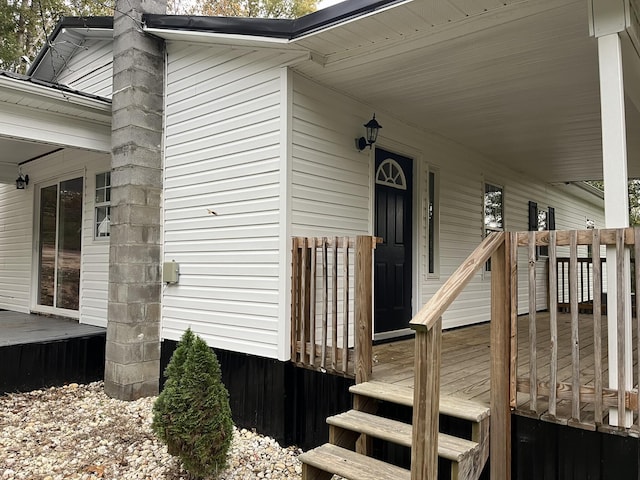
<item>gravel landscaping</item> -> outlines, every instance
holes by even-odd
[[[157,441],[150,427],[154,397],[131,402],[116,401],[104,395],[101,381],[87,385],[71,384],[63,387],[43,389],[25,393],[0,396],[0,479],[60,480],[67,479],[187,479],[186,474],[177,461],[167,453],[166,447]],[[235,431],[229,459],[229,468],[221,475],[220,479],[300,479],[301,467],[297,457],[301,451],[295,447],[283,448],[274,440],[243,429]]]

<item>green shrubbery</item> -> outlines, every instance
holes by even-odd
[[[169,453],[180,458],[185,469],[195,478],[215,476],[226,468],[228,450],[231,444],[233,423],[230,410],[227,390],[222,382],[220,366],[214,353],[201,338],[188,329],[184,334],[165,371],[166,381],[164,388],[154,404],[152,428],[159,438],[167,444]]]

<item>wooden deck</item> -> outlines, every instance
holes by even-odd
[[[82,324],[75,320],[25,313],[6,311],[0,311],[0,347],[25,344],[49,342],[94,335],[106,334],[105,328]]]
[[[104,375],[106,329],[78,323],[74,320],[0,310],[0,395],[11,392],[28,391],[50,386],[57,386],[72,382],[84,383],[102,379]]]
[[[452,396],[488,405],[490,401],[490,323],[485,323],[443,332],[442,349],[441,396]],[[389,383],[412,387],[414,380],[414,341],[411,339],[374,346],[374,363],[372,379]],[[592,384],[594,371],[593,326],[592,315],[580,314],[580,333],[579,331],[581,380],[584,385]],[[558,382],[571,382],[571,314],[558,313]],[[538,312],[536,316],[537,335],[538,379],[543,382],[549,379],[549,357],[550,347],[549,316],[548,312]],[[521,316],[518,320],[518,376],[524,375],[529,371],[528,316]],[[603,316],[602,346],[603,354],[603,384],[608,385],[607,342],[606,317]],[[566,423],[571,413],[570,405],[564,405],[559,402],[557,423]],[[529,394],[518,393],[518,412],[523,413],[529,410]],[[594,405],[582,402],[581,409],[584,418],[588,418]],[[540,397],[539,402],[544,413],[546,403]],[[637,352],[634,352],[634,371],[637,364]]]
[[[490,398],[489,363],[489,324],[487,323],[443,332],[442,345],[441,396],[449,395],[489,405]],[[414,340],[410,339],[373,346],[374,360],[372,380],[412,387],[414,380]]]

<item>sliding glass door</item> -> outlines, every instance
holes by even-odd
[[[39,203],[38,269],[36,304],[46,310],[66,310],[77,311],[79,307],[80,273],[82,232],[83,177],[73,178],[40,188]]]

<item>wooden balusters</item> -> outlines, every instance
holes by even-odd
[[[372,251],[377,243],[375,237],[364,236],[356,238],[340,237],[295,237],[292,242],[292,334],[292,359],[299,365],[348,376],[356,376],[357,362],[356,357],[360,354],[371,357],[372,325],[372,311],[370,305],[372,301]],[[362,378],[368,378],[372,368],[371,358],[360,362]]]

